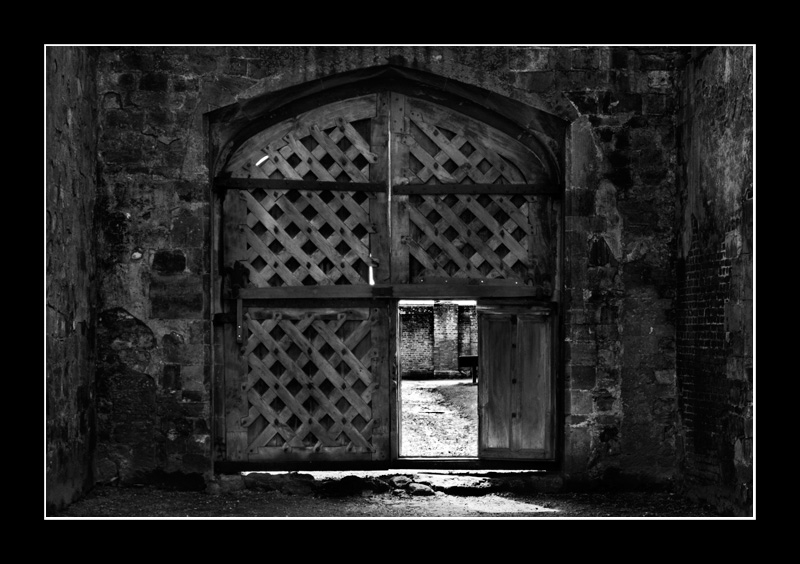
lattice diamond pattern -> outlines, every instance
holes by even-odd
[[[410,148],[410,173],[416,176],[414,183],[451,183],[470,184],[521,183],[525,182],[523,175],[519,169],[473,136],[468,142],[466,132],[454,132],[426,122],[420,116],[412,114],[410,120],[412,133],[404,137],[403,142]]]
[[[372,360],[376,352],[371,345],[371,320],[368,308],[331,315],[311,313],[300,314],[277,311],[263,321],[245,317],[250,334],[243,352],[248,364],[247,380],[244,386],[250,413],[241,422],[248,430],[248,449],[254,451],[262,447],[279,447],[285,449],[296,447],[319,449],[335,447],[354,452],[372,452],[376,449],[371,443],[373,420],[371,397],[376,387],[371,370]],[[262,357],[259,353],[263,348],[268,352]]]
[[[370,120],[349,123],[338,117],[336,126],[322,129],[317,125],[311,125],[306,129],[308,134],[289,132],[280,140],[273,142],[242,164],[242,174],[247,176],[280,179],[308,180],[350,182],[368,182],[370,163],[376,162],[377,156],[370,151],[369,142],[364,138],[368,136]]]
[[[370,259],[369,236],[374,231],[369,218],[369,198],[364,192],[279,190],[241,191],[249,209],[246,218],[247,258],[245,262],[250,272],[250,281],[255,287],[342,284],[368,284]]]
[[[528,201],[525,197],[491,196],[485,194],[478,197],[467,195],[427,196],[410,196],[409,201],[409,216],[411,224],[409,250],[414,260],[410,261],[411,281],[422,277],[489,278],[499,278],[525,281],[529,266],[529,261],[527,236],[531,230],[528,220]]]

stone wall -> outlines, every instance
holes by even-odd
[[[94,457],[96,437],[95,381],[97,301],[97,283],[95,273],[95,240],[93,232],[97,154],[96,59],[93,51],[87,48],[47,47],[45,60],[47,73],[46,90],[46,297],[45,316],[46,362],[46,500],[48,512],[61,508],[78,498],[94,484]]]
[[[676,185],[674,171],[676,156],[674,113],[677,98],[676,79],[687,53],[678,48],[613,47],[605,48],[532,50],[528,56],[527,82],[545,90],[544,95],[554,102],[565,98],[573,110],[563,112],[571,121],[566,177],[564,335],[564,471],[567,479],[577,483],[584,480],[666,483],[674,476],[675,430],[674,335],[675,261],[674,234]]]
[[[752,515],[753,491],[753,311],[752,304],[753,248],[753,51],[750,47],[720,47],[695,51],[684,75],[678,119],[680,145],[680,223],[677,266],[679,279],[677,307],[677,378],[679,394],[680,446],[679,452],[681,485],[689,492],[735,515]]]
[[[98,69],[100,115],[98,221],[100,225],[98,263],[102,276],[99,306],[104,320],[101,350],[109,352],[98,366],[98,383],[103,382],[103,415],[122,408],[129,433],[118,433],[114,424],[104,425],[101,452],[103,476],[135,477],[136,472],[156,468],[185,472],[207,472],[211,467],[210,424],[210,305],[216,289],[210,287],[212,229],[204,115],[217,108],[342,72],[391,64],[427,72],[486,90],[486,100],[503,96],[550,113],[569,122],[565,175],[563,279],[555,281],[564,321],[560,340],[565,367],[559,374],[563,470],[567,480],[629,478],[668,481],[676,472],[676,346],[675,341],[677,152],[675,125],[679,80],[689,53],[684,47],[120,47],[102,49]]]
[[[98,191],[99,264],[101,269],[100,317],[99,321],[98,404],[100,442],[98,448],[98,479],[142,482],[159,471],[190,476],[211,472],[210,376],[211,372],[209,299],[210,195],[204,152],[203,113],[219,101],[231,101],[230,95],[220,93],[225,87],[206,84],[215,81],[216,57],[202,49],[164,48],[104,48],[98,63],[98,81],[101,131],[99,143],[100,184]]]

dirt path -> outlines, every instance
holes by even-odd
[[[418,457],[477,457],[477,386],[472,384],[471,378],[457,380],[404,380],[401,385],[402,405],[401,456]]]

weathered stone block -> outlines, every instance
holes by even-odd
[[[513,72],[519,72],[542,71],[550,70],[550,48],[543,48],[527,47],[525,48],[516,48],[511,50],[509,60],[509,70]]]
[[[552,88],[554,81],[554,71],[543,71],[541,72],[518,72],[514,78],[514,86],[529,92],[544,92]]]
[[[170,276],[153,276],[150,283],[149,292],[151,311],[151,318],[204,318],[205,288],[203,277],[190,274],[179,274]]]
[[[596,368],[592,366],[569,366],[570,376],[570,388],[576,390],[591,390],[596,385]]]
[[[165,364],[162,373],[162,378],[161,385],[164,390],[175,391],[181,389],[181,366],[178,364]]]
[[[174,245],[185,247],[200,247],[204,246],[204,242],[203,238],[204,232],[205,208],[198,210],[181,209],[174,214],[171,227],[171,238]]]
[[[592,391],[574,390],[569,393],[569,404],[566,411],[570,414],[591,414],[593,411],[593,400]]]
[[[155,252],[152,265],[154,270],[162,274],[174,274],[183,272],[186,268],[186,257],[183,251],[179,250],[162,249]]]
[[[575,366],[595,366],[597,362],[597,345],[593,342],[570,342],[566,344],[566,355],[569,363]]]
[[[572,69],[596,69],[600,67],[600,61],[601,49],[591,47],[589,48],[572,49],[571,53]]]

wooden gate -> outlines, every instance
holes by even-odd
[[[557,258],[561,187],[554,182],[553,159],[480,120],[421,98],[387,91],[330,103],[268,127],[234,148],[214,184],[219,193],[221,223],[218,332],[224,345],[220,358],[216,428],[218,455],[228,461],[286,463],[313,461],[388,462],[396,453],[398,413],[391,410],[397,391],[395,320],[398,300],[405,298],[512,299],[552,305],[557,278]],[[552,455],[551,450],[516,448],[514,457],[542,458]],[[509,416],[508,410],[487,410],[482,420]],[[536,373],[550,385],[554,376],[549,364]],[[482,438],[487,456],[499,452]],[[502,365],[492,361],[485,370],[498,371]],[[520,334],[521,343],[536,331]]]
[[[389,266],[386,243],[385,129],[379,117],[380,96],[372,95],[326,105],[269,128],[247,140],[230,158],[223,175],[214,184],[225,192],[222,201],[223,234],[222,251],[223,306],[234,322],[226,324],[224,427],[224,458],[233,461],[283,462],[312,461],[377,461],[389,459],[389,369],[387,344],[389,327],[388,301],[373,298],[369,290],[371,280],[386,278]]]

